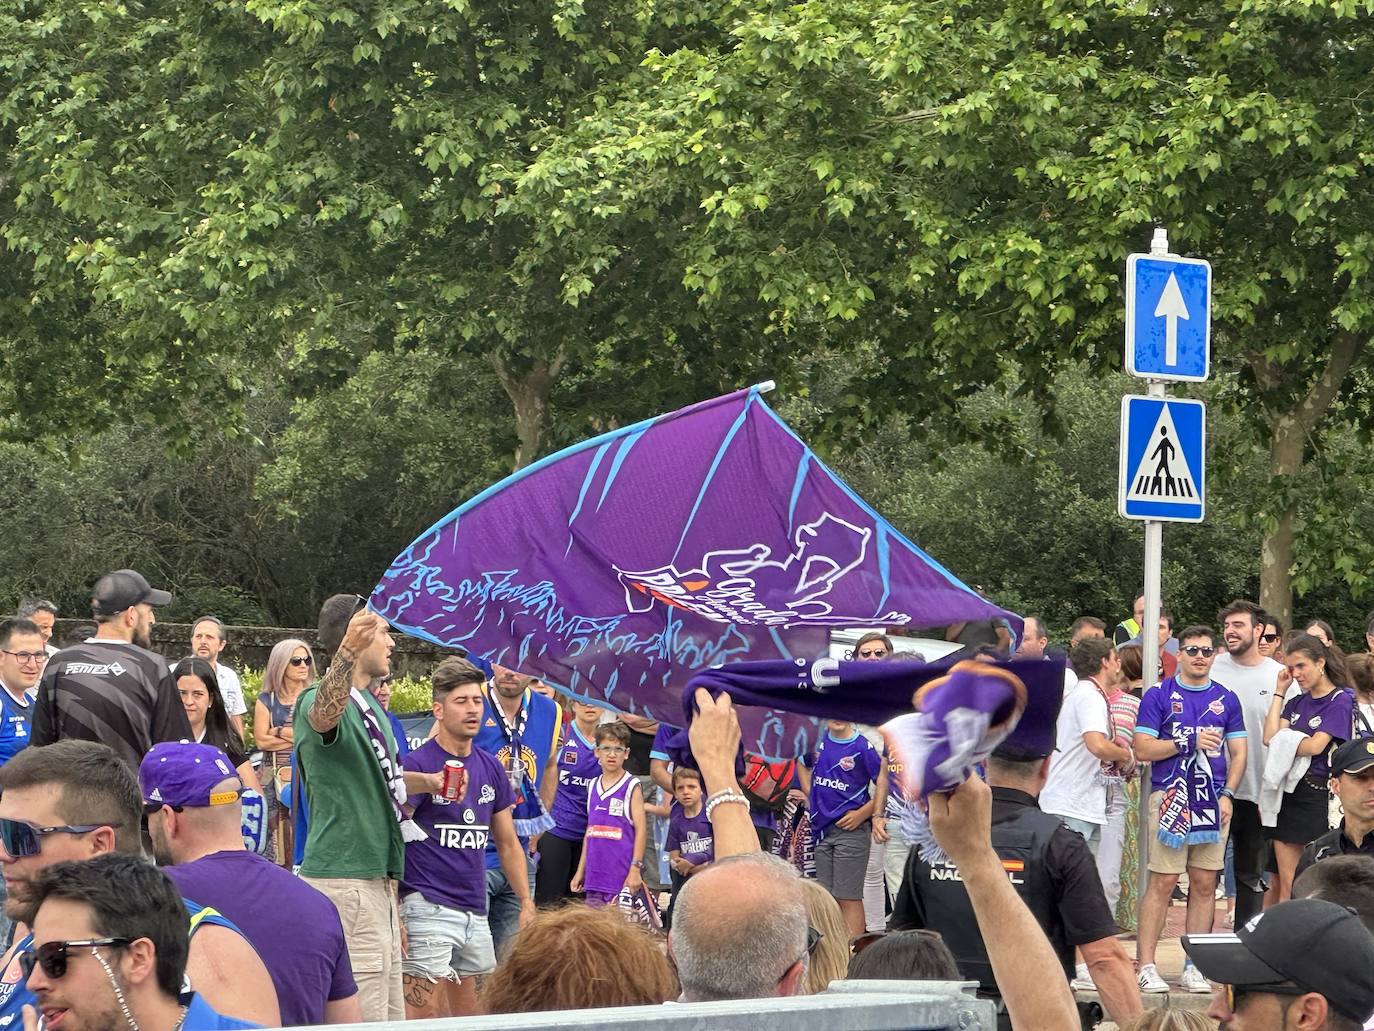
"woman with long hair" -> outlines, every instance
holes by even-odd
[[[1119,782],[1113,781],[1110,771],[1104,770],[1104,777],[1108,782],[1108,815],[1110,824],[1114,811],[1121,810],[1119,857],[1116,862],[1118,873],[1111,891],[1105,879],[1104,886],[1109,903],[1113,904],[1118,925],[1124,930],[1134,930],[1136,926],[1139,892],[1138,880],[1139,850],[1138,835],[1141,768],[1133,765],[1128,769],[1121,769]],[[1140,645],[1128,644],[1117,649],[1122,669],[1120,689],[1109,695],[1109,709],[1114,735],[1129,740],[1133,737],[1143,688],[1143,654]],[[1099,872],[1106,876],[1111,864],[1104,860],[1109,842],[1105,833],[1097,856]]]
[[[1356,704],[1354,712],[1356,737],[1374,737],[1374,654],[1358,653],[1347,656],[1345,660],[1350,674],[1351,684],[1356,696]]]
[[[1297,744],[1296,757],[1307,757],[1311,761],[1305,774],[1292,790],[1284,793],[1274,828],[1266,828],[1266,834],[1273,842],[1278,873],[1277,899],[1290,899],[1295,868],[1305,845],[1328,830],[1330,756],[1336,747],[1352,737],[1355,696],[1349,688],[1350,674],[1339,651],[1308,634],[1298,634],[1285,647],[1285,668],[1280,674],[1264,726],[1263,737],[1266,747],[1283,731],[1297,731],[1307,739]],[[1301,691],[1285,704],[1284,697],[1294,683]]]
[[[810,994],[824,992],[832,981],[845,978],[851,956],[849,929],[838,904],[828,890],[812,879],[803,879],[800,883],[805,897],[809,926],[820,934],[808,964],[808,983]]]
[[[216,746],[224,751],[236,769],[245,788],[261,793],[261,786],[242,741],[232,727],[213,667],[204,659],[192,656],[181,660],[172,670],[191,727],[194,741]]]
[[[264,794],[268,800],[269,841],[268,854],[278,865],[289,868],[293,865],[294,851],[291,814],[281,801],[282,789],[291,782],[291,759],[293,747],[293,718],[296,699],[310,682],[313,671],[313,656],[307,643],[298,639],[288,639],[277,643],[271,651],[264,671],[262,689],[255,703],[254,734],[257,746],[263,753]]]

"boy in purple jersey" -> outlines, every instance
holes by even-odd
[[[598,726],[596,733],[596,749],[602,773],[588,788],[588,821],[582,855],[571,886],[574,893],[585,890],[588,904],[597,907],[615,904],[622,891],[638,892],[642,887],[643,854],[646,837],[646,818],[638,778],[623,769],[630,743],[629,729],[618,722]]]
[[[484,673],[474,665],[457,657],[443,660],[431,677],[436,736],[406,756],[403,767],[414,822],[426,833],[424,840],[407,842],[399,912],[409,941],[402,968],[407,1019],[470,1015],[477,1011],[475,977],[495,969],[495,956],[488,922],[485,853],[489,839],[494,842],[502,865],[520,901],[520,926],[534,916],[534,903],[527,886],[524,851],[514,827],[512,810],[515,800],[507,772],[496,758],[473,746],[482,724]],[[457,799],[442,795],[445,763],[457,759],[464,765]]]
[[[700,771],[688,767],[677,767],[673,774],[674,797],[677,803],[669,816],[666,840],[674,901],[688,878],[706,868],[714,858],[712,828],[704,810],[703,789]],[[670,927],[673,908],[672,903],[664,915],[665,928]]]
[[[1247,743],[1243,712],[1239,697],[1210,678],[1216,647],[1212,629],[1195,625],[1181,632],[1179,663],[1176,674],[1145,692],[1140,705],[1133,742],[1137,760],[1151,762],[1150,813],[1157,832],[1150,837],[1148,858],[1149,882],[1143,894],[1138,942],[1139,986],[1147,994],[1170,991],[1155,965],[1156,946],[1163,929],[1172,891],[1185,867],[1190,875],[1186,924],[1188,934],[1210,933],[1214,917],[1216,877],[1223,866],[1234,792],[1245,774]],[[1209,993],[1212,987],[1188,960],[1179,985],[1188,992]]]
[[[587,821],[588,786],[600,776],[601,768],[595,745],[596,729],[605,710],[596,706],[573,700],[570,705],[573,718],[566,738],[558,749],[558,782],[551,809],[556,826],[539,837],[539,861],[536,874],[535,902],[540,907],[552,905],[571,897],[571,880],[580,860]]]
[[[876,749],[849,721],[831,720],[817,752],[806,767],[798,767],[798,774],[809,797],[808,801],[815,844],[816,879],[837,899],[852,938],[864,933],[863,891],[871,843],[871,820],[874,806],[869,784],[886,778],[886,769]]]

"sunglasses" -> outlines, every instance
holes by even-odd
[[[47,978],[54,980],[61,979],[67,973],[71,949],[90,948],[92,956],[96,947],[126,946],[136,939],[117,937],[70,941],[53,941],[21,952],[17,958],[26,981],[36,967],[40,967]]]
[[[1269,994],[1289,996],[1298,996],[1307,994],[1307,990],[1299,987],[1291,982],[1272,984],[1258,984],[1237,986],[1229,984],[1224,985],[1225,999],[1228,1010],[1235,1014],[1244,1003],[1246,997],[1252,994]]]
[[[13,860],[39,854],[41,847],[41,838],[53,833],[84,834],[105,827],[115,827],[111,824],[37,827],[22,821],[0,818],[0,846]]]
[[[1260,640],[1267,644],[1273,644],[1280,641],[1282,635],[1277,633],[1273,633],[1271,634],[1263,634],[1260,636]]]
[[[887,650],[881,649],[875,650],[858,651],[857,657],[861,659],[876,659],[885,658],[888,654]]]
[[[1211,657],[1214,653],[1216,649],[1210,646],[1187,646],[1180,649],[1186,654],[1191,657],[1195,657],[1199,655],[1206,657]]]
[[[313,664],[313,658],[308,655],[304,656],[293,656],[288,661],[291,666],[309,666]]]
[[[808,926],[807,935],[806,951],[808,955],[813,955],[824,936],[824,933],[812,927]]]

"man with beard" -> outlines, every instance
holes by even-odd
[[[1237,893],[1233,920],[1239,928],[1260,911],[1265,893],[1264,874],[1269,851],[1260,821],[1258,803],[1267,749],[1263,742],[1264,721],[1283,665],[1261,653],[1261,639],[1267,619],[1258,605],[1244,600],[1235,600],[1218,613],[1225,647],[1213,663],[1211,674],[1215,682],[1239,697],[1247,733],[1246,770],[1234,794],[1231,836]]]
[[[191,727],[166,660],[150,650],[150,630],[155,621],[153,608],[171,602],[170,593],[151,588],[146,579],[134,570],[125,569],[105,574],[95,585],[91,604],[98,631],[94,637],[58,653],[47,663],[33,708],[31,746],[44,746],[63,739],[95,741],[108,745],[135,771],[153,743],[192,737]]]
[[[247,711],[241,681],[237,673],[225,663],[220,663],[219,658],[227,644],[225,624],[215,616],[206,615],[199,618],[193,625],[191,644],[192,654],[206,660],[214,670],[221,695],[232,727],[241,741],[244,736],[243,717]]]
[[[20,965],[37,1005],[24,1009],[24,1026],[37,1029],[35,1009],[51,1031],[220,1031],[255,1028],[261,1025],[219,1015],[199,993],[182,994],[189,949],[187,914],[172,884],[155,868],[137,857],[112,854],[85,862],[63,862],[50,867],[36,880],[33,944],[20,955]]]
[[[241,783],[227,756],[216,747],[192,742],[156,744],[141,764],[139,778],[155,859],[183,896],[211,907],[232,921],[263,958],[277,992],[282,1026],[358,1023],[363,1019],[342,925],[334,904],[319,891],[272,862],[245,849],[241,831]]]
[[[110,748],[92,742],[66,741],[49,746],[25,749],[0,768],[0,862],[8,894],[4,910],[15,920],[29,919],[36,902],[36,883],[48,868],[59,863],[84,862],[115,851],[137,858],[143,853],[140,831],[142,803],[134,776]],[[185,969],[193,989],[220,1013],[265,1026],[280,1025],[275,989],[263,962],[238,930],[219,913],[196,902],[183,900],[191,925],[191,946]],[[18,956],[34,945],[29,929],[19,925],[16,942],[0,962],[0,1030],[19,1031],[21,1006],[34,1004],[34,993],[26,984]]]
[[[403,949],[396,887],[404,868],[404,834],[420,834],[402,810],[407,797],[394,735],[383,709],[368,689],[372,681],[388,674],[394,644],[387,622],[367,609],[361,596],[342,594],[327,598],[320,611],[318,644],[332,659],[321,681],[300,693],[293,717],[296,771],[292,797],[306,799],[310,816],[299,875],[334,903],[342,919],[364,1022],[404,1020],[401,961]]]
[[[496,955],[503,955],[505,943],[518,929],[523,897],[533,894],[538,836],[555,825],[549,813],[558,781],[559,742],[561,737],[561,708],[554,700],[532,690],[534,678],[494,663],[491,682],[483,691],[484,707],[481,728],[475,740],[476,747],[494,756],[506,771],[516,801],[512,813],[515,829],[525,850],[527,863],[527,890],[518,893],[507,877],[494,841],[488,843],[485,859],[487,873],[488,921]]]

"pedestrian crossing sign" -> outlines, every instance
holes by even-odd
[[[1146,520],[1200,522],[1205,515],[1205,403],[1187,399],[1126,395],[1122,401],[1120,452],[1119,512],[1125,518]]]

